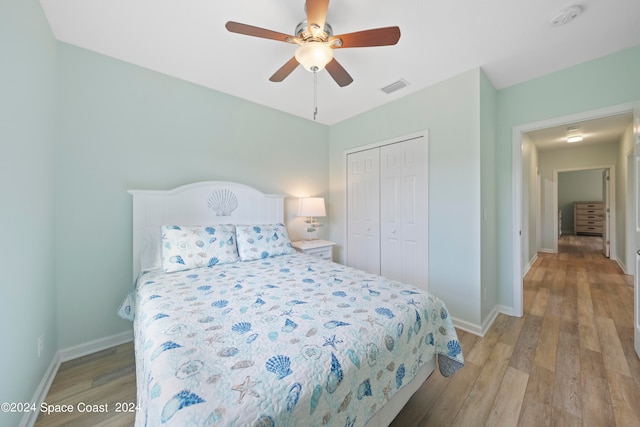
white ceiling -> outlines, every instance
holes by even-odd
[[[529,132],[527,134],[539,151],[544,151],[576,148],[607,144],[614,144],[619,142],[624,132],[633,122],[633,113],[626,113],[586,120]],[[583,141],[571,143],[567,143],[567,137],[571,134],[579,134],[583,136]],[[569,131],[570,128],[577,129]]]
[[[367,29],[397,25],[402,30],[399,44],[392,46],[335,50],[335,57],[355,79],[351,85],[340,89],[324,70],[318,76],[318,122],[330,125],[476,67],[482,67],[494,86],[498,89],[640,44],[640,0],[578,0],[574,3],[566,0],[469,0],[447,1],[401,0],[335,0],[330,4],[327,19],[336,35]],[[272,83],[267,79],[293,55],[295,45],[231,33],[223,26],[230,20],[293,35],[296,25],[305,18],[303,0],[40,0],[56,38],[61,41],[264,105],[309,119],[313,118],[313,75],[299,66],[283,83]],[[549,20],[560,11],[574,4],[582,5],[584,11],[576,20],[561,27],[550,27]],[[379,89],[402,78],[411,84],[407,87],[388,96]]]

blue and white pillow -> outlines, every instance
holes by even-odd
[[[236,229],[238,252],[241,260],[244,261],[260,259],[287,254],[294,252],[295,250],[292,246],[286,228],[283,224],[265,224],[263,225],[236,225]]]
[[[208,226],[186,226],[166,225],[161,227],[162,241],[162,268],[164,272],[173,272],[202,267],[211,267],[218,264],[230,263],[238,261],[238,254],[235,235],[235,227],[231,225],[217,225]]]

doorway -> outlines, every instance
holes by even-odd
[[[615,187],[615,165],[595,166],[554,170],[553,190],[554,194],[554,205],[553,212],[559,212],[554,217],[553,229],[559,232],[554,234],[554,245],[551,251],[546,252],[558,253],[559,238],[561,235],[574,234],[597,235],[601,236],[601,246],[604,257],[616,259]],[[580,214],[574,211],[576,202],[584,202],[577,205],[579,206],[587,202],[602,202],[601,213],[596,212],[590,217],[585,218],[586,222],[580,222]],[[585,224],[588,228],[583,228],[575,224],[576,219],[580,225]]]
[[[512,238],[513,246],[513,314],[519,316],[523,314],[523,295],[522,282],[527,250],[533,256],[539,252],[557,252],[558,225],[557,192],[554,187],[557,182],[549,168],[557,170],[569,169],[592,168],[598,167],[611,170],[617,159],[604,160],[604,164],[597,164],[598,160],[591,159],[591,163],[582,164],[574,163],[559,164],[548,166],[546,172],[544,162],[537,162],[538,149],[531,150],[531,139],[526,139],[536,132],[540,132],[564,130],[564,138],[549,139],[548,144],[566,143],[567,134],[575,124],[596,122],[601,119],[618,117],[626,119],[626,127],[632,122],[634,109],[638,105],[631,103],[542,121],[514,127],[512,134],[512,158],[513,230]],[[544,194],[538,197],[545,202],[542,209],[538,209],[537,200],[531,201],[531,195],[536,193],[530,190],[531,186],[540,188]],[[541,171],[541,184],[531,183],[531,171],[535,168]],[[532,248],[531,237],[536,236],[540,232],[542,236],[542,244],[536,248]],[[531,213],[542,210],[542,219],[531,218]],[[541,230],[535,228],[532,233],[530,229],[532,224],[540,224]],[[533,153],[533,160],[524,158],[528,152]],[[554,160],[561,156],[551,155]],[[585,138],[586,142],[595,138]],[[523,162],[528,159],[530,163]],[[611,194],[616,192],[612,189]]]

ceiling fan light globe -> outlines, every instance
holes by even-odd
[[[327,44],[318,42],[309,42],[298,47],[295,52],[295,58],[304,68],[311,72],[322,70],[333,58],[333,50]]]

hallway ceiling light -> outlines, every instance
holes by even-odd
[[[583,136],[580,131],[580,127],[572,126],[567,129],[568,133],[566,142],[569,143],[579,142],[583,140]]]
[[[583,140],[583,136],[581,135],[574,135],[567,138],[567,143],[570,143],[579,142]]]

